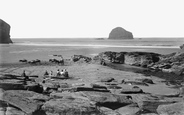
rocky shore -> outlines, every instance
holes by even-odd
[[[108,52],[103,52],[92,58],[81,55],[75,55],[70,59],[64,59],[64,63],[62,65],[55,63],[41,61],[33,64],[21,62],[17,65],[2,66],[0,70],[0,114],[5,115],[74,115],[72,114],[81,115],[175,115],[184,115],[184,94],[183,59],[184,53],[179,52],[168,55],[164,55],[147,52],[116,52],[106,51]],[[57,77],[55,71],[59,69],[67,69],[69,76],[68,78]],[[50,71],[50,70],[54,71],[53,77],[46,79],[44,75],[45,71]],[[21,75],[24,70],[27,77]]]

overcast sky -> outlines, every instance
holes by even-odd
[[[70,37],[107,37],[111,30],[116,27],[122,27],[127,30],[132,32],[135,37],[184,37],[184,7],[183,0],[0,0],[0,18],[2,19],[11,25],[11,34],[10,32],[12,38],[29,38],[36,37],[34,38],[55,37],[63,37],[61,38]]]

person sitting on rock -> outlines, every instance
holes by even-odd
[[[68,78],[69,77],[68,72],[65,68],[64,70],[64,75],[62,75],[66,78]]]
[[[54,76],[53,75],[53,71],[50,71],[49,76],[50,77]]]
[[[60,76],[61,74],[60,75],[60,70],[58,69],[56,73],[57,73],[56,76]]]
[[[62,70],[61,69],[60,76],[64,76],[64,71]]]
[[[25,70],[24,70],[21,76],[22,77],[24,77],[24,80],[29,80],[29,77],[26,75]]]
[[[49,74],[47,71],[47,69],[44,74],[44,76],[48,76]]]
[[[100,63],[101,65],[106,66],[105,60],[102,58],[100,61]]]

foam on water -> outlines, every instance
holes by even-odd
[[[58,43],[60,44],[56,43],[35,43],[29,42],[31,43],[16,43],[13,45],[17,45],[32,46],[51,46],[49,47],[56,46],[61,46],[76,47],[86,47],[99,48],[103,48],[112,47],[116,48],[120,47],[124,48],[122,47],[129,48],[179,48],[179,46],[172,46],[168,45],[170,46],[164,45],[166,46],[162,45],[154,45],[150,46],[149,44],[149,46],[145,45],[139,46],[141,45],[126,45],[128,46],[124,45],[107,45],[91,44],[64,44]]]

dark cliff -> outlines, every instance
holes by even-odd
[[[10,25],[1,19],[0,20],[0,43],[6,43],[4,44],[9,43],[13,43],[11,39],[10,38]]]

